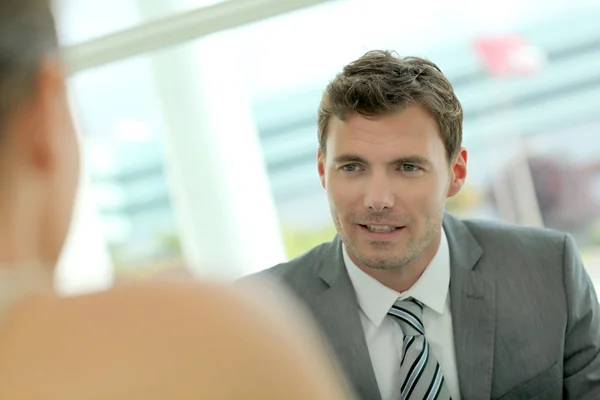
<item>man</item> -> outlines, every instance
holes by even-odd
[[[467,176],[467,152],[462,146],[462,108],[448,80],[434,63],[418,58],[399,58],[386,51],[372,51],[346,66],[326,88],[318,113],[318,172],[329,201],[338,236],[332,242],[320,245],[298,258],[261,273],[279,277],[304,301],[317,320],[354,388],[363,399],[562,399],[600,399],[600,311],[596,294],[570,236],[555,231],[486,222],[462,221],[444,212],[445,199],[458,194]]]

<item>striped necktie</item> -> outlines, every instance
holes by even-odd
[[[444,377],[440,366],[430,348],[424,334],[424,327],[422,322],[423,304],[412,298],[407,300],[399,300],[393,305],[388,314],[394,317],[404,333],[403,347],[400,371],[402,381],[401,390],[401,400],[451,400],[450,394],[444,382]]]

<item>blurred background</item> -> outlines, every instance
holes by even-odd
[[[334,236],[334,229],[316,171],[316,111],[323,87],[344,65],[370,49],[383,48],[433,59],[450,79],[465,110],[464,139],[470,153],[468,182],[460,195],[448,202],[448,209],[459,216],[494,219],[569,231],[576,239],[589,272],[600,283],[600,0],[507,0],[499,3],[468,0],[407,2],[394,0],[61,0],[56,2],[61,36],[71,75],[70,86],[84,150],[86,167],[73,230],[58,273],[58,285],[64,292],[80,292],[109,286],[117,279],[144,279],[188,265],[195,275],[232,279],[287,260]]]

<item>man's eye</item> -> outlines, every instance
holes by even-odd
[[[401,170],[405,172],[414,172],[419,170],[421,169],[417,166],[409,164],[404,164],[401,166]]]
[[[354,172],[360,169],[359,168],[356,164],[350,164],[342,166],[342,170],[346,172]]]

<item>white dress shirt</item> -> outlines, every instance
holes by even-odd
[[[371,359],[381,395],[383,400],[400,400],[401,379],[400,374],[400,364],[403,340],[403,333],[399,325],[387,312],[398,299],[415,298],[424,304],[423,323],[427,340],[444,373],[445,381],[453,400],[460,400],[458,376],[457,372],[449,294],[450,272],[450,256],[446,233],[442,231],[442,239],[437,253],[418,281],[407,292],[399,293],[387,287],[357,267],[348,256],[345,246],[343,248],[343,258],[356,293],[360,311],[360,315]]]

